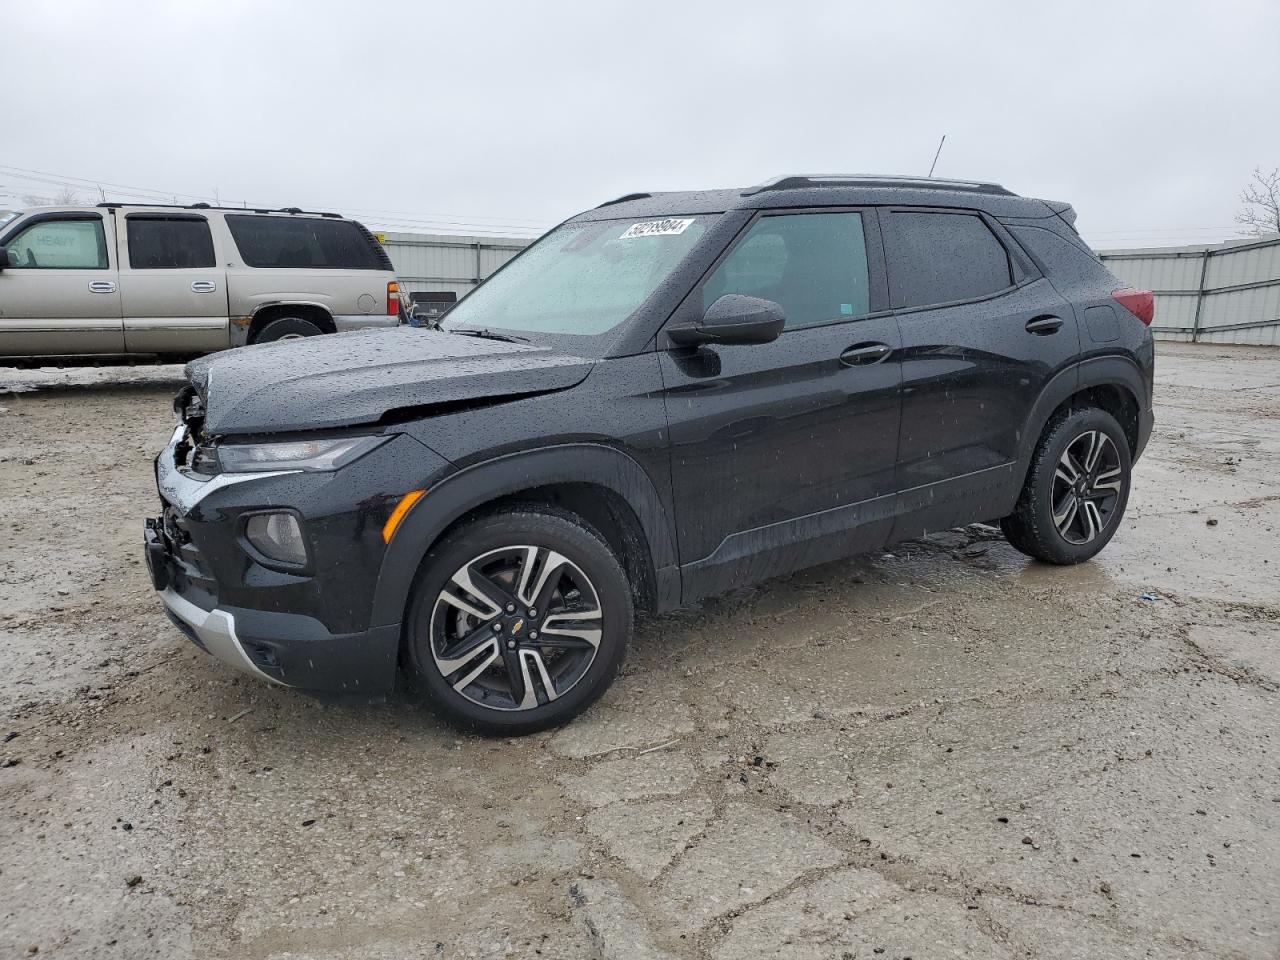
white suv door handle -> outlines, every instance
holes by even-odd
[[[212,281],[205,281],[199,280],[192,282],[190,286],[192,291],[198,293],[210,293],[216,291],[216,283]]]
[[[99,293],[112,293],[116,291],[116,284],[111,281],[92,281],[88,283],[88,288],[90,292]]]

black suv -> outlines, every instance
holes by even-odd
[[[660,612],[723,590],[972,521],[998,521],[1014,547],[1040,560],[1064,565],[1090,559],[1115,534],[1152,421],[1152,294],[1121,286],[1075,233],[1070,205],[1020,197],[994,184],[900,178],[788,176],[747,190],[628,195],[568,220],[514,259],[446,314],[438,329],[361,332],[239,350],[194,361],[175,404],[181,423],[155,465],[164,513],[146,524],[148,566],[173,622],[210,654],[263,679],[315,692],[380,694],[392,689],[401,666],[444,717],[484,732],[522,733],[568,720],[596,699],[616,675],[638,612]]]

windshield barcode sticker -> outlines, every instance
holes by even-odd
[[[694,218],[670,218],[661,220],[642,222],[633,224],[622,233],[619,239],[628,239],[652,236],[680,234],[695,222]]]

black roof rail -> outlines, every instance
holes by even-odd
[[[998,184],[987,182],[943,179],[927,177],[890,175],[790,175],[777,177],[743,191],[742,196],[748,196],[769,191],[780,190],[848,186],[860,186],[934,189],[1009,196],[1017,196],[1013,192]]]
[[[206,202],[200,202],[192,204],[171,204],[135,202],[131,203],[119,202],[104,202],[96,204],[98,208],[116,209],[126,207],[138,207],[172,209],[207,210],[220,210],[232,212],[265,214],[274,213],[299,214],[341,219],[341,214],[329,212],[306,211],[296,207],[274,208],[248,208],[244,207],[212,205]]]
[[[636,192],[621,196],[615,199],[607,201],[598,205],[596,209],[598,209],[612,205],[635,200],[651,198],[653,194],[646,192]]]

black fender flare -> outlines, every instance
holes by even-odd
[[[1017,465],[1016,474],[1020,486],[1025,477],[1039,439],[1053,411],[1066,400],[1077,393],[1095,386],[1115,386],[1128,391],[1140,412],[1145,408],[1146,389],[1142,372],[1136,361],[1126,356],[1110,355],[1080,361],[1060,371],[1049,380],[1023,424],[1021,453]]]
[[[618,495],[633,509],[645,536],[654,571],[674,567],[677,561],[674,525],[653,481],[637,461],[623,451],[602,444],[574,443],[505,455],[460,469],[429,489],[402,522],[383,558],[374,598],[372,624],[376,626],[398,623],[402,620],[412,584],[429,549],[445,529],[463,515],[498,498],[557,483],[586,483],[598,485]]]

